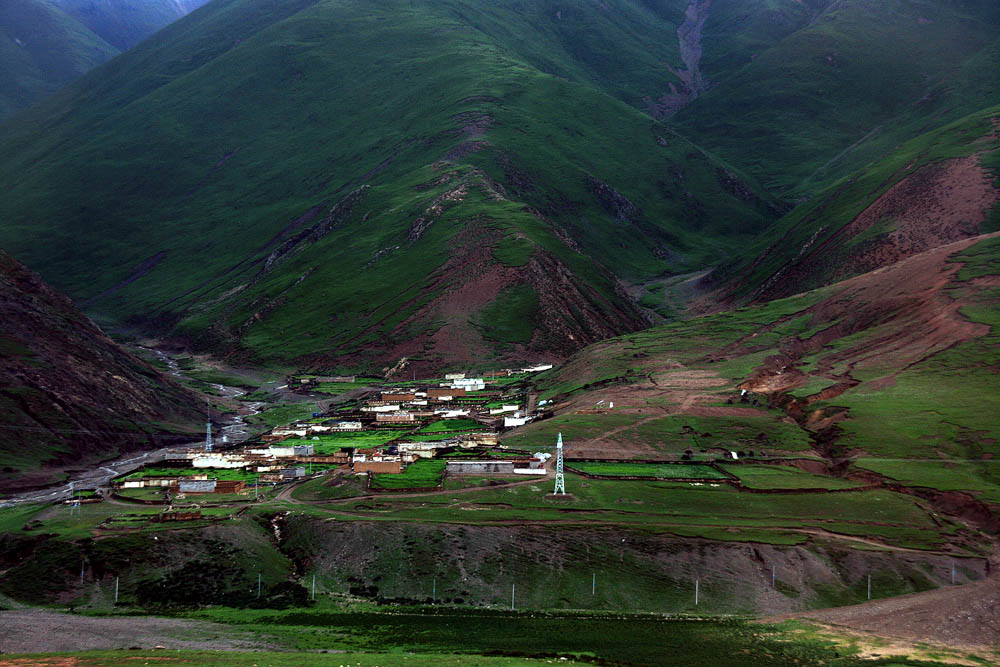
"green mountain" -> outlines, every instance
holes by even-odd
[[[0,241],[107,325],[135,327],[250,362],[320,368],[393,366],[403,356],[419,366],[564,357],[588,343],[646,326],[628,286],[744,261],[753,240],[787,209],[781,200],[799,196],[895,151],[902,142],[988,105],[995,95],[997,8],[990,2],[948,0],[879,3],[780,0],[655,3],[627,0],[569,7],[557,1],[389,0],[361,5],[327,0],[215,0],[3,128],[9,151],[0,161],[0,179],[12,185],[0,206]]]
[[[116,55],[118,50],[47,0],[8,0],[0,5],[0,59],[4,64],[0,71],[0,119],[5,118],[55,90]]]
[[[103,321],[141,325],[180,335],[204,347],[262,361],[326,365],[393,362],[403,356],[436,366],[498,352],[502,358],[566,354],[589,342],[643,326],[643,319],[617,281],[703,268],[744,244],[778,215],[769,197],[699,148],[622,100],[652,85],[644,64],[671,55],[656,42],[669,19],[634,1],[564,11],[555,2],[522,12],[520,3],[441,2],[349,4],[331,2],[230,0],[211,3],[71,87],[4,129],[11,149],[0,170],[12,187],[1,207],[4,243]],[[635,67],[616,79],[612,73],[629,59]]]

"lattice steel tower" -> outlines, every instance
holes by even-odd
[[[556,473],[554,495],[566,495],[565,486],[563,454],[563,444],[561,431],[558,436],[557,447],[557,452]]]
[[[207,416],[206,435],[205,452],[212,452],[213,447],[212,436],[212,427],[210,417],[210,403],[207,402]]]

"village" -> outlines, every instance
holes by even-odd
[[[273,429],[237,446],[217,442],[208,424],[205,445],[171,453],[170,457],[112,479],[110,494],[119,501],[163,505],[219,503],[268,497],[278,486],[334,470],[363,478],[367,490],[426,491],[441,488],[445,476],[545,476],[548,454],[510,449],[498,444],[501,432],[550,416],[545,401],[536,402],[526,391],[526,380],[535,373],[550,369],[551,364],[489,372],[478,376],[455,373],[436,379],[387,384],[363,393],[360,397],[333,403],[329,411]],[[287,378],[288,387],[304,392],[324,383],[354,384],[355,377],[300,375]],[[185,513],[170,512],[173,519],[186,518]]]

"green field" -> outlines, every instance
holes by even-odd
[[[832,477],[811,474],[792,467],[754,464],[738,465],[729,465],[723,464],[721,468],[738,477],[743,486],[762,489],[836,489],[849,488],[860,485],[858,483]]]
[[[414,488],[429,488],[438,486],[441,482],[447,462],[427,459],[420,459],[408,465],[402,474],[377,474],[372,476],[371,488],[383,490]]]
[[[583,473],[605,476],[615,476],[667,478],[727,479],[726,475],[707,465],[698,465],[680,464],[682,465],[635,463],[567,461],[566,465]]]
[[[246,469],[224,468],[197,468],[189,467],[179,468],[157,467],[147,467],[127,475],[122,479],[138,479],[146,477],[182,477],[198,475],[207,475],[210,479],[227,480],[241,480],[251,483],[258,478],[258,473]]]
[[[382,446],[386,443],[401,437],[407,431],[401,430],[386,430],[382,431],[352,431],[322,434],[305,439],[292,438],[279,443],[284,446],[305,445],[314,445],[315,455],[329,455],[339,452],[342,447],[352,447],[358,449],[370,449]]]
[[[961,491],[968,492],[987,502],[1000,505],[1000,461],[988,460],[923,460],[861,458],[855,462],[855,466],[878,473],[905,486],[927,487],[944,491]]]
[[[460,418],[456,419],[442,419],[431,423],[421,428],[417,433],[433,433],[441,431],[457,431],[480,430],[485,430],[486,427],[471,419]]]

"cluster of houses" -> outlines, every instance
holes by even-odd
[[[524,371],[537,372],[552,367],[547,365],[514,371],[495,372],[482,377],[467,377],[463,374],[447,374],[442,382],[420,386],[373,391],[353,404],[351,408],[278,427],[261,437],[260,442],[237,449],[209,451],[192,448],[166,465],[207,470],[205,474],[183,474],[167,477],[128,476],[114,482],[117,489],[161,487],[173,494],[247,493],[246,483],[211,479],[208,470],[239,469],[255,474],[259,483],[280,483],[305,477],[312,464],[347,466],[355,473],[392,474],[404,472],[406,466],[421,458],[430,458],[460,450],[484,451],[498,446],[499,430],[525,424],[545,413],[528,414],[521,394],[502,391],[497,380]],[[453,474],[544,474],[544,457],[512,456],[503,460],[471,460],[449,461],[447,470]],[[338,435],[362,435],[365,431],[389,436],[382,445],[371,447],[350,446],[364,438],[343,437],[344,447],[329,447]],[[441,420],[460,420],[452,430],[443,429],[421,432],[421,428]],[[308,377],[309,381],[354,381],[354,377]],[[320,454],[315,450],[323,443]]]

